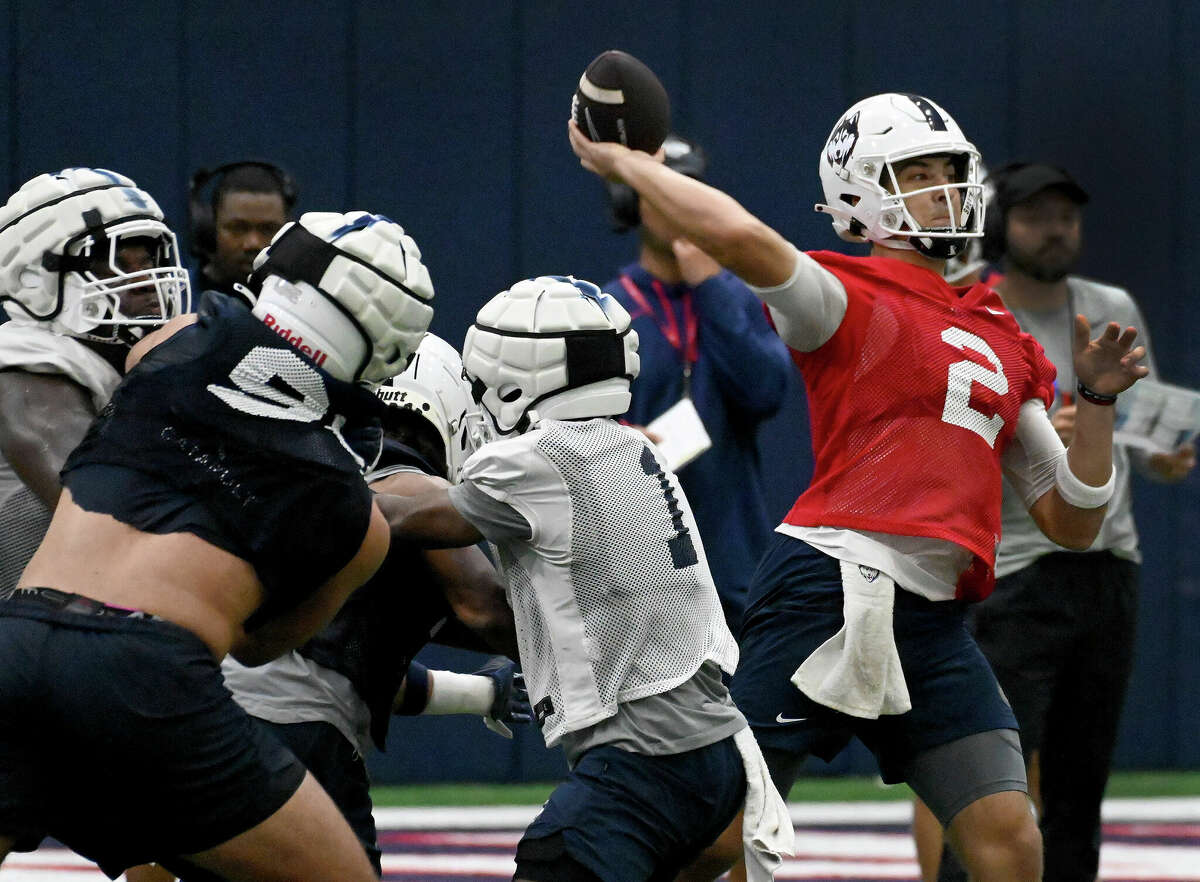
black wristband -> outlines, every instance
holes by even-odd
[[[1077,381],[1077,393],[1083,399],[1095,405],[1102,406],[1111,406],[1115,404],[1118,396],[1099,393],[1085,386],[1081,381]]]
[[[429,684],[429,671],[425,665],[412,661],[407,671],[405,693],[400,706],[392,711],[397,715],[419,715],[424,711],[427,705],[430,693]]]

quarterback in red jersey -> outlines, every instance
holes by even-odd
[[[751,285],[805,377],[816,462],[812,482],[782,522],[751,587],[732,694],[756,733],[780,793],[787,793],[809,753],[831,760],[856,735],[874,752],[885,782],[906,781],[931,806],[975,880],[1037,880],[1041,871],[1041,837],[1030,811],[1016,722],[988,666],[963,625],[966,603],[988,595],[999,529],[1002,473],[1019,489],[1034,520],[1049,538],[1069,548],[1086,548],[1097,533],[1112,486],[1112,402],[1145,372],[1135,330],[1110,324],[1093,341],[1085,318],[1076,317],[1074,357],[1080,403],[1073,443],[1065,450],[1046,416],[1056,372],[1034,339],[1022,333],[998,297],[984,285],[953,287],[942,278],[945,261],[981,235],[984,203],[978,152],[943,108],[919,95],[888,93],[864,99],[842,114],[819,158],[826,211],[842,239],[870,244],[869,257],[801,251],[726,194],[667,169],[657,158],[616,145],[589,142],[569,125],[570,143],[586,169],[630,185],[693,242]],[[733,835],[719,841],[683,879],[712,879],[737,856]]]

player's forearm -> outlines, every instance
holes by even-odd
[[[471,546],[483,539],[482,534],[459,514],[450,502],[445,489],[416,496],[398,496],[381,493],[374,498],[387,519],[393,542],[415,544],[427,548],[446,548]]]
[[[1115,420],[1115,407],[1095,405],[1080,397],[1077,402],[1074,432],[1071,443],[1067,450],[1067,460],[1072,473],[1084,483],[1095,486],[1104,486],[1112,473],[1112,439]]]
[[[615,168],[617,174],[646,200],[658,208],[685,237],[715,260],[751,284],[763,286],[777,285],[789,277],[793,263],[791,246],[775,231],[761,222],[729,195],[670,169],[642,152],[629,151],[618,157]]]
[[[1113,409],[1081,401],[1077,407],[1073,440],[1060,467],[1054,487],[1040,500],[1036,511],[1031,511],[1043,532],[1056,543],[1073,550],[1085,550],[1093,543],[1101,528],[1107,509],[1107,499],[1111,496],[1113,471],[1112,454]]]

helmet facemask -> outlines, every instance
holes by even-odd
[[[90,226],[86,231],[66,242],[63,256],[48,254],[42,263],[47,269],[57,266],[61,323],[74,329],[78,337],[98,342],[133,344],[144,334],[146,329],[160,326],[190,308],[190,285],[186,271],[179,263],[177,238],[165,225],[151,217],[129,217],[101,226]],[[129,246],[143,249],[149,259],[146,266],[130,266]]]
[[[972,238],[981,238],[983,231],[983,188],[979,181],[979,156],[973,153],[923,154],[912,157],[899,157],[882,160],[881,180],[884,192],[881,198],[879,230],[889,237],[903,238],[914,250],[928,257],[942,259],[950,258],[961,252]],[[955,168],[955,182],[901,191],[897,169],[909,160],[923,157],[949,156]],[[940,191],[949,206],[954,204],[954,193],[958,192],[959,210],[951,213],[949,226],[927,227],[920,224],[909,210],[908,201],[913,197]],[[887,242],[888,247],[897,247],[900,243]]]

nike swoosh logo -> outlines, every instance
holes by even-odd
[[[1006,311],[1002,310],[996,310],[985,306],[985,309],[990,313],[994,315],[1004,315]]]
[[[786,724],[800,722],[806,720],[806,717],[794,718],[784,717],[781,712],[776,716],[776,721],[782,724]]]

